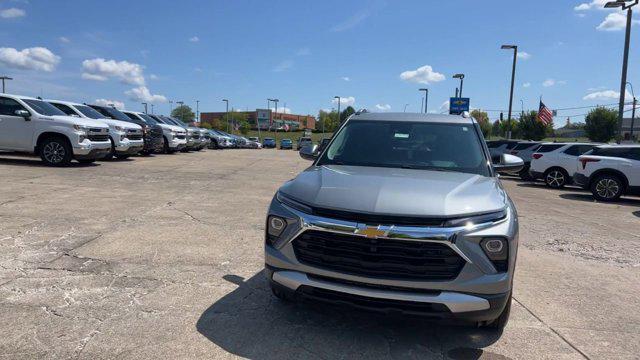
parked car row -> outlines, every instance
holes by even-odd
[[[615,201],[623,195],[640,195],[640,145],[611,145],[594,143],[564,142],[545,143],[511,140],[487,141],[493,159],[507,153],[521,157],[525,163],[525,168],[517,175],[526,180],[541,180],[549,187],[558,189],[568,185],[575,185],[591,191],[595,199],[602,201]]]
[[[84,104],[59,100],[47,100],[18,95],[0,94],[0,150],[18,153],[38,155],[49,166],[66,166],[73,160],[83,163],[90,163],[100,159],[118,158],[123,159],[136,154],[167,153],[178,151],[199,151],[209,146],[210,135],[208,130],[190,126],[179,120],[168,116],[154,115],[131,111],[120,111],[113,107],[91,104]]]

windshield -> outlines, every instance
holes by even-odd
[[[26,103],[36,112],[42,115],[49,115],[47,116],[59,115],[66,116],[66,114],[54,106],[50,104],[40,100],[26,99],[21,99]]]
[[[152,125],[156,125],[158,122],[154,119],[151,117],[145,114],[138,114],[146,123]]]
[[[104,117],[103,115],[96,111],[92,108],[88,106],[82,105],[75,105],[75,108],[84,115],[89,118],[94,119],[103,119]]]
[[[100,113],[108,118],[111,118],[116,120],[120,120],[124,121],[131,122],[131,120],[128,116],[116,109],[111,107],[101,106],[92,106],[96,111],[100,112]]]
[[[318,162],[318,165],[345,165],[454,171],[490,176],[489,166],[484,154],[480,140],[474,126],[470,124],[433,123],[425,122],[366,121],[349,121],[339,132],[334,140]]]

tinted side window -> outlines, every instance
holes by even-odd
[[[3,115],[16,116],[15,113],[16,110],[26,110],[25,108],[16,101],[12,99],[8,98],[1,98],[0,96],[0,115]]]
[[[565,153],[565,154],[573,156],[578,156],[581,154],[580,151],[580,146],[578,145],[574,145],[572,146],[571,146],[563,152]]]
[[[544,145],[541,145],[536,151],[536,152],[541,153],[547,153],[558,149],[564,146],[565,145],[559,144],[548,144]]]
[[[78,114],[69,107],[65,105],[56,103],[52,103],[53,107],[54,106],[66,114],[70,116],[75,115],[77,116]]]
[[[508,143],[506,147],[507,150],[511,150],[512,149],[516,146],[517,146],[518,143],[514,142],[510,143]]]
[[[634,160],[640,161],[640,148],[632,148],[631,151],[631,159]]]
[[[606,148],[595,148],[591,155],[606,156],[614,157],[625,158],[631,159],[631,153],[633,149],[632,148],[616,147],[608,147]]]

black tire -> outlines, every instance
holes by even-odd
[[[169,147],[168,139],[165,137],[163,137],[164,142],[163,149],[163,153],[168,154],[172,154],[173,152]]]
[[[111,160],[116,154],[115,150],[115,146],[114,142],[112,138],[110,138],[111,146],[109,153],[104,157],[100,160]]]
[[[543,178],[544,181],[547,186],[556,189],[560,189],[564,187],[568,183],[569,177],[568,173],[564,169],[558,168],[550,168],[544,173]]]
[[[61,136],[53,136],[45,139],[41,144],[39,149],[40,157],[45,164],[49,166],[63,167],[69,165],[73,158],[73,154],[72,149],[67,139]]]
[[[497,330],[502,331],[506,326],[508,322],[510,316],[510,312],[512,300],[512,294],[510,293],[505,307],[499,317],[494,320],[490,323],[485,325],[485,328]]]
[[[120,160],[124,160],[128,159],[131,155],[127,154],[125,155],[116,155],[116,158]]]
[[[97,159],[81,159],[77,160],[80,164],[90,164],[95,163]]]
[[[614,201],[620,198],[620,196],[624,193],[625,187],[625,183],[617,175],[611,174],[605,174],[597,176],[591,183],[590,189],[595,199],[600,201],[607,202]]]
[[[282,301],[288,302],[292,301],[292,299],[290,295],[284,291],[283,291],[276,286],[272,285],[271,283],[270,285],[273,295]]]

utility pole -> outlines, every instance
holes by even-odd
[[[341,120],[340,108],[341,104],[341,97],[339,96],[334,96],[334,99],[337,99],[338,111],[338,125],[341,125],[342,121]]]
[[[426,113],[428,112],[427,107],[428,103],[428,99],[429,89],[425,88],[422,88],[418,90],[420,91],[424,91],[425,92],[424,109],[424,113]]]
[[[0,78],[2,81],[2,93],[5,93],[5,80],[13,80],[13,78],[6,76],[0,76]]]
[[[226,99],[221,100],[226,103],[226,114],[225,114],[227,122],[227,133],[229,133],[229,101],[230,100]]]
[[[510,96],[509,101],[508,118],[509,124],[507,136],[508,139],[511,139],[512,128],[511,127],[512,105],[514,88],[514,83],[516,67],[517,55],[518,49],[517,45],[502,45],[501,48],[507,50],[512,49],[514,50],[513,57],[512,70],[511,79]]]
[[[632,113],[630,127],[630,135],[629,137],[632,142],[634,141],[633,134],[634,126],[635,114],[635,110],[637,105],[637,101],[632,84],[629,82],[625,83],[630,86],[631,92],[632,98],[633,96]]]
[[[199,102],[201,101],[197,100],[196,101],[196,122],[200,123],[199,108]]]

